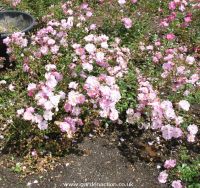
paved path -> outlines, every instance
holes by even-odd
[[[127,185],[123,187],[129,187],[126,183],[130,183],[131,187],[136,188],[159,188],[162,186],[157,183],[157,172],[155,168],[147,165],[149,164],[136,162],[132,165],[125,157],[121,155],[118,149],[115,144],[110,144],[107,138],[95,138],[93,141],[88,138],[84,138],[86,139],[79,145],[80,149],[84,150],[85,155],[79,156],[72,154],[63,159],[62,163],[54,170],[44,174],[41,180],[38,175],[32,176],[24,180],[20,183],[16,176],[9,172],[5,170],[0,169],[0,173],[1,177],[0,186],[2,188],[22,188],[27,187],[27,183],[29,182],[29,187],[34,188],[61,188],[68,187],[63,184],[72,183],[80,183],[79,186],[70,186],[73,187],[87,187],[84,183],[99,183],[115,183],[116,188],[116,184],[123,183]],[[101,184],[101,187],[106,187],[105,185]],[[97,185],[92,187],[98,187]]]

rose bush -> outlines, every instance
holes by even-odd
[[[198,43],[191,44],[187,38],[198,38],[197,24],[194,19],[199,17],[198,13],[200,5],[197,1],[177,0],[162,2],[158,1],[148,2],[144,5],[142,0],[138,1],[119,0],[106,2],[101,0],[88,3],[83,3],[70,1],[57,3],[51,6],[42,14],[38,13],[39,24],[32,34],[28,35],[17,32],[2,41],[9,47],[7,51],[11,60],[16,62],[16,73],[18,79],[9,85],[9,91],[19,96],[11,114],[21,124],[25,123],[29,124],[27,133],[36,132],[43,138],[39,142],[47,142],[49,135],[59,134],[60,139],[67,138],[67,142],[72,141],[86,130],[94,130],[106,125],[126,126],[127,130],[131,126],[138,126],[138,129],[145,131],[149,130],[158,136],[153,142],[176,143],[183,145],[198,144],[199,128],[199,117],[192,111],[194,105],[199,102],[199,79],[200,71],[199,66]],[[166,159],[158,179],[162,183],[170,182],[172,187],[182,187],[185,183],[192,184],[184,172],[191,170],[192,166],[181,166],[182,159],[174,159],[170,156]],[[23,1],[5,1],[15,7],[31,11],[27,8],[28,2]],[[37,148],[31,145],[28,152],[32,157],[36,156]],[[173,178],[168,175],[172,172],[178,171],[181,176],[172,174]],[[47,6],[49,2],[43,2],[39,5]],[[197,176],[191,173],[196,182]],[[149,8],[147,13],[145,5]],[[109,11],[106,6],[110,6]]]

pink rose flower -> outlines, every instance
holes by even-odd
[[[164,167],[167,169],[174,168],[176,165],[176,160],[168,159],[170,160],[166,160],[164,164]]]
[[[169,4],[169,6],[168,6],[170,10],[175,10],[176,8],[176,3],[173,1],[172,0]]]
[[[166,39],[170,41],[175,39],[175,35],[172,33],[170,33],[166,35]]]
[[[188,134],[187,137],[187,141],[190,142],[195,142],[195,135],[193,134]]]
[[[191,56],[187,56],[186,58],[186,62],[191,65],[195,62],[195,58]]]
[[[185,100],[181,100],[178,104],[180,108],[184,110],[185,111],[189,111],[190,105],[190,103],[189,102]]]
[[[175,138],[177,138],[181,137],[183,133],[181,129],[177,127],[176,126],[173,130],[173,137]]]
[[[129,18],[123,18],[122,21],[126,29],[128,29],[132,27],[132,20]]]
[[[133,4],[137,2],[137,0],[131,0],[131,4],[132,2]]]
[[[122,5],[126,3],[126,0],[118,0],[118,2],[121,6]]]
[[[187,129],[190,133],[191,134],[196,135],[198,131],[198,129],[197,125],[193,124],[192,124],[188,126]]]
[[[183,187],[181,183],[181,180],[174,180],[172,183],[172,187],[175,188],[182,188]]]
[[[169,140],[173,138],[173,130],[174,130],[172,126],[170,125],[165,125],[167,126],[163,126],[161,129],[163,138],[166,140]]]
[[[95,52],[96,50],[96,48],[94,44],[93,44],[90,43],[86,45],[85,48],[87,52],[91,54]]]
[[[167,175],[166,171],[162,171],[162,173],[161,171],[158,177],[158,181],[161,183],[166,183],[167,182],[168,174]]]

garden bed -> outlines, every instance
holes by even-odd
[[[150,187],[199,188],[200,170],[199,110],[200,98],[200,58],[199,54],[200,38],[199,32],[200,6],[199,1],[170,0],[166,1],[152,0],[128,0],[70,1],[64,2],[60,0],[41,0],[34,3],[28,0],[4,0],[1,5],[6,9],[20,10],[29,14],[36,18],[37,24],[30,33],[16,32],[3,40],[7,48],[7,59],[11,62],[15,62],[10,70],[8,66],[0,73],[0,125],[1,173],[3,178],[0,182],[0,186],[8,187],[7,180],[14,185],[20,177],[21,181],[17,185],[22,187],[28,184],[32,187],[63,187],[63,183],[105,182],[133,182],[133,187]],[[0,57],[0,64],[5,60]]]

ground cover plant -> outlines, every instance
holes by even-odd
[[[2,0],[2,6],[6,9],[16,9],[30,13],[35,17],[37,23],[34,29],[28,34],[17,32],[2,40],[8,47],[7,52],[14,63],[13,69],[2,69],[0,76],[0,100],[1,152],[6,155],[11,155],[11,168],[16,172],[27,174],[42,170],[51,167],[58,158],[71,152],[75,143],[91,133],[100,134],[106,130],[113,131],[120,135],[123,142],[120,149],[126,148],[129,159],[137,152],[143,161],[148,160],[156,164],[160,171],[158,181],[162,184],[176,188],[186,187],[193,188],[200,187],[200,154],[199,130],[200,122],[200,92],[199,88],[200,62],[200,23],[200,3],[196,0],[172,0],[161,1],[155,0],[111,0],[82,1],[40,0],[36,2],[25,0]],[[143,150],[147,153],[147,157],[141,156]],[[2,57],[0,61],[4,65]]]

